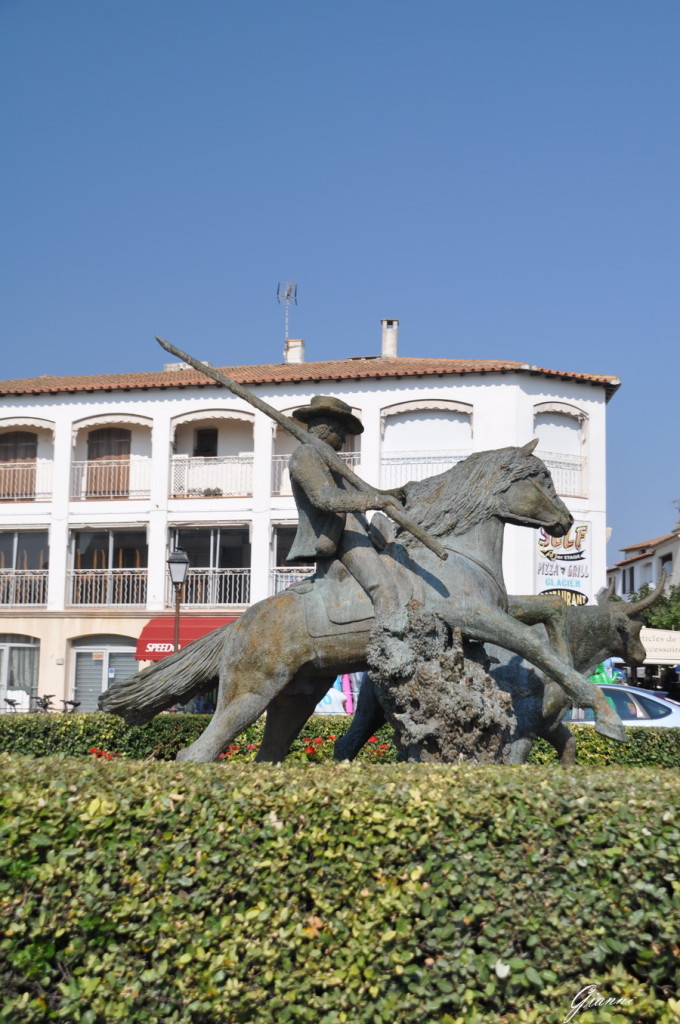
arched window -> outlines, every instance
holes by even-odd
[[[0,434],[0,500],[32,500],[35,496],[36,466],[38,439],[36,433],[20,430],[15,430]]]
[[[534,434],[540,439],[536,453],[545,463],[550,470],[557,492],[564,496],[582,497],[586,495],[585,455],[587,416],[583,411],[566,403],[555,402],[538,404],[534,409]]]
[[[410,480],[419,479],[442,472],[471,453],[472,447],[472,406],[466,403],[444,400],[420,400],[399,404],[383,409],[381,416],[382,449],[381,458],[381,486],[387,488],[396,487]]]
[[[252,494],[252,481],[254,438],[254,414],[244,411],[218,408],[192,411],[176,417],[171,421],[172,443],[170,492],[172,497],[226,497]]]
[[[87,459],[88,463],[87,486],[87,496],[92,498],[101,497],[120,497],[129,495],[129,488],[131,432],[128,428],[115,427],[103,427],[89,431],[87,442]]]

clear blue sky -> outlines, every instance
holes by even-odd
[[[291,312],[290,335],[306,339],[309,360],[377,353],[381,316],[400,318],[400,354],[515,359],[559,369],[619,375],[624,385],[609,405],[609,562],[619,546],[669,531],[677,518],[671,502],[679,497],[680,370],[680,4],[675,0],[343,0],[0,0],[0,193],[2,378],[156,369],[164,361],[155,333],[216,364],[278,362],[282,359],[283,317],[275,298],[278,281],[297,280],[300,305]]]

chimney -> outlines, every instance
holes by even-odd
[[[304,339],[285,339],[284,359],[285,363],[293,364],[294,363],[301,363],[305,362]]]
[[[381,357],[385,359],[397,358],[398,336],[399,319],[381,319],[382,333]]]

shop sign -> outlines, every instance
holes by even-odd
[[[647,655],[644,664],[673,665],[680,665],[680,631],[655,629],[643,627],[640,634],[640,639],[645,649]]]
[[[543,528],[537,532],[536,553],[536,593],[543,596],[560,596],[567,604],[578,605],[588,604],[592,597],[592,573],[591,524],[581,521],[575,522],[564,537],[550,537]]]

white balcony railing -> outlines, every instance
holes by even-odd
[[[182,605],[197,606],[247,605],[250,600],[250,587],[251,569],[227,569],[189,568],[183,591]],[[167,585],[166,600],[168,605],[174,604],[174,590],[168,578]]]
[[[286,567],[277,567],[270,571],[270,595],[275,595],[285,590],[290,586],[303,580],[313,575],[316,570],[316,566],[300,566],[296,567],[288,566]]]
[[[0,570],[0,605],[4,606],[45,605],[47,601],[47,588],[48,574],[47,570]]]
[[[171,460],[170,487],[170,495],[174,497],[213,497],[246,496],[252,494],[253,455],[204,457],[191,457],[187,455],[172,455]]]
[[[0,462],[0,501],[44,501],[51,499],[52,489],[53,461],[49,459],[37,459],[20,462]]]
[[[151,465],[151,457],[132,455],[128,457],[72,462],[70,498],[78,500],[124,499],[142,499],[150,497]]]
[[[145,606],[147,598],[147,569],[118,569],[104,570],[73,570],[68,573],[68,589],[70,605],[84,606]]]
[[[584,457],[572,455],[565,455],[537,450],[536,455],[545,463],[551,474],[556,491],[560,496],[583,497],[587,496],[585,477],[586,461]]]
[[[292,494],[292,490],[288,468],[290,459],[290,455],[275,455],[272,459],[272,495],[279,496],[284,496]],[[356,470],[360,462],[360,453],[356,452],[341,452],[337,453],[343,460],[349,468]]]
[[[427,477],[437,475],[447,470],[470,454],[469,450],[438,450],[415,452],[392,452],[384,454],[381,459],[381,487],[388,489],[399,487],[411,480],[421,480]]]

